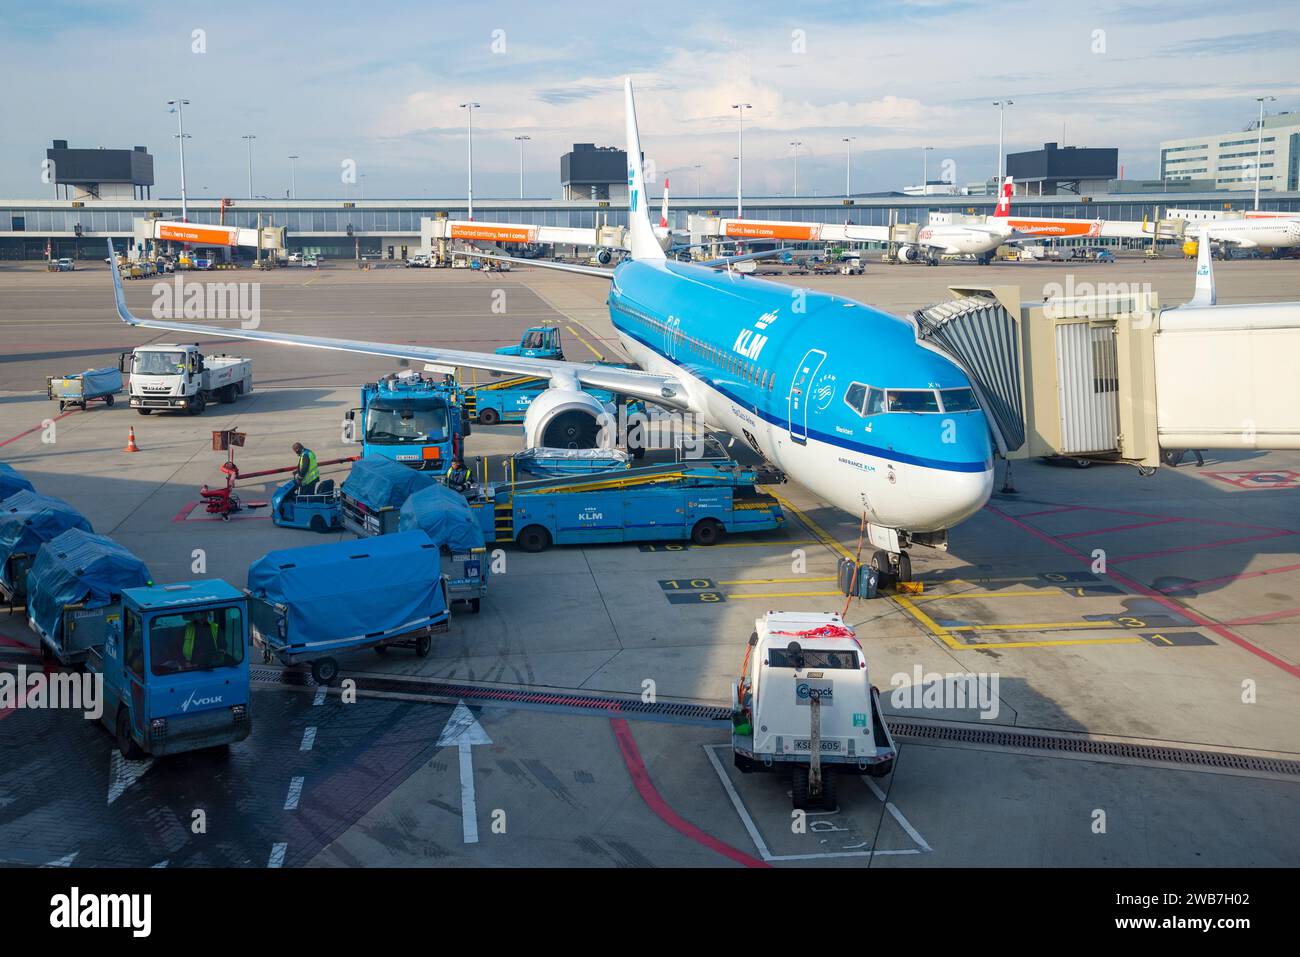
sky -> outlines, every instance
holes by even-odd
[[[959,184],[987,179],[997,171],[998,99],[1014,101],[1005,114],[1006,151],[1039,148],[1044,142],[1118,148],[1125,177],[1154,177],[1160,140],[1243,128],[1257,116],[1256,95],[1277,96],[1269,111],[1300,110],[1294,0],[1125,0],[1091,3],[940,0],[705,3],[668,0],[636,4],[369,2],[166,4],[4,0],[0,29],[0,116],[0,198],[53,197],[40,175],[45,151],[57,137],[76,147],[148,147],[155,157],[155,197],[179,196],[176,121],[165,101],[185,97],[187,186],[194,199],[248,196],[247,140],[253,134],[253,194],[278,199],[290,190],[290,155],[295,155],[298,198],[464,197],[466,183],[466,112],[458,104],[474,101],[475,198],[519,195],[519,136],[525,136],[525,193],[532,198],[559,196],[559,158],[575,141],[622,146],[622,76],[634,77],[645,158],[682,196],[735,194],[738,102],[753,104],[744,117],[745,194],[791,195],[797,140],[799,193],[842,194],[849,136],[853,192],[901,189],[922,180],[923,156],[932,180],[947,170]],[[350,162],[358,173],[355,186],[342,180]]]

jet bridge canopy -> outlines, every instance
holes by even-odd
[[[910,317],[915,325],[919,342],[957,362],[969,376],[985,411],[999,451],[1003,455],[1021,448],[1026,441],[1019,323],[997,299],[980,295],[946,301],[915,311]]]

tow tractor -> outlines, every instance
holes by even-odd
[[[742,772],[791,772],[794,809],[837,808],[836,781],[840,773],[884,777],[892,771],[897,750],[880,709],[878,690],[870,683],[865,653],[853,630],[837,614],[771,611],[755,621],[739,679],[732,683],[732,742],[735,766]]]
[[[559,326],[553,325],[542,325],[528,328],[524,333],[518,345],[505,346],[495,349],[496,354],[503,355],[562,360],[564,358]]]
[[[362,444],[362,459],[377,456],[394,460],[416,469],[439,471],[445,470],[455,456],[462,453],[464,438],[468,435],[467,420],[454,376],[445,374],[409,371],[394,373],[361,387],[361,408],[347,411],[347,420],[355,424],[360,418],[361,434],[352,439]]]
[[[771,530],[783,526],[784,516],[778,501],[755,488],[760,482],[779,479],[726,458],[683,459],[679,448],[677,460],[633,468],[620,468],[588,474],[566,474],[524,481],[515,480],[514,457],[507,461],[507,480],[501,483],[475,482],[467,496],[488,541],[516,543],[523,551],[540,552],[553,545],[656,541],[686,541],[703,546],[715,545],[725,534]]]
[[[86,666],[88,673],[102,675],[104,702],[101,722],[114,733],[122,756],[131,759],[223,746],[246,739],[251,731],[248,613],[246,596],[222,580],[202,580],[169,585],[127,588],[121,592],[122,620],[108,624],[103,645],[89,648]]]

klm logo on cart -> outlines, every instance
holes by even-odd
[[[600,521],[604,518],[603,513],[589,508],[580,512],[577,517],[579,521],[589,522]]]
[[[219,696],[196,698],[195,695],[197,692],[192,691],[187,699],[181,704],[181,712],[187,712],[191,706],[197,707],[212,706],[222,704],[223,697]]]

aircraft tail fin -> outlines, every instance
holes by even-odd
[[[1001,188],[999,200],[994,213],[994,218],[1005,218],[1009,216],[1011,199],[1014,190],[1012,176],[1007,176]]]
[[[641,149],[632,82],[629,76],[625,81],[626,144],[628,167],[628,188],[629,200],[628,233],[631,258],[635,260],[665,260],[666,256],[652,228],[647,209],[648,194],[643,170]]]
[[[664,187],[660,217],[659,226],[664,229],[668,229],[669,191],[669,178],[665,177]]]
[[[1216,293],[1212,262],[1212,245],[1207,230],[1201,230],[1198,239],[1198,255],[1194,296],[1186,305],[1195,307],[1212,306],[1216,304]]]

